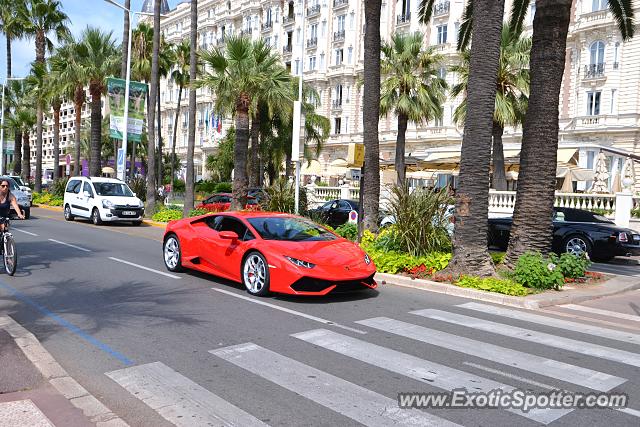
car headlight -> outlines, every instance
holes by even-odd
[[[368,266],[371,262],[370,257],[365,252],[364,259],[365,262]]]
[[[103,200],[102,203],[103,208],[112,209],[114,206],[113,202],[112,202],[109,200]]]
[[[315,267],[315,264],[309,263],[309,262],[294,258],[293,257],[285,256],[290,262],[297,266],[305,268],[311,269]]]

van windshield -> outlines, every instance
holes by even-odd
[[[133,194],[127,185],[122,183],[100,182],[94,183],[97,194],[101,196],[114,196],[129,197],[133,197]]]

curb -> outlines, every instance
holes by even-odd
[[[130,427],[127,423],[116,415],[70,376],[41,344],[32,333],[8,316],[0,316],[0,327],[9,333],[26,356],[40,372],[45,379],[73,405],[82,411],[87,418],[98,427]]]
[[[632,290],[640,289],[640,280],[633,281],[629,278],[613,278],[603,285],[609,284],[610,289],[593,289],[593,293],[576,293],[582,290],[573,291],[577,294],[571,294],[572,290],[567,290],[565,294],[558,296],[545,296],[541,294],[524,297],[519,297],[487,292],[475,289],[458,287],[454,285],[445,284],[422,279],[415,279],[397,275],[382,273],[376,273],[375,279],[385,284],[417,289],[488,302],[512,307],[528,309],[537,309],[564,304],[575,304],[604,297],[618,294]]]
[[[33,205],[32,208],[34,207],[57,212],[63,212],[63,208],[61,207],[45,205]]]
[[[165,229],[168,224],[169,223],[165,223],[157,222],[152,220],[146,219],[144,219],[143,222],[152,226]]]

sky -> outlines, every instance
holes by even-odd
[[[106,31],[113,31],[113,38],[118,43],[122,41],[123,25],[123,11],[115,6],[110,4],[103,0],[61,0],[64,12],[68,15],[71,22],[70,29],[74,36],[79,36],[87,26],[98,27]],[[22,77],[28,74],[31,62],[35,60],[35,48],[33,40],[19,40],[12,42],[12,73],[14,77]],[[7,75],[6,70],[6,43],[4,35],[0,35],[0,79],[4,80]],[[140,11],[144,0],[131,0],[131,10]],[[169,6],[174,9],[179,0],[168,0]],[[124,0],[113,0],[123,5]],[[134,17],[134,23],[138,19]]]

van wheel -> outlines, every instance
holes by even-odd
[[[65,220],[69,221],[73,221],[74,220],[74,216],[71,214],[71,210],[69,205],[67,204],[64,209],[64,214]]]
[[[101,219],[100,214],[97,208],[94,208],[92,212],[91,219],[94,225],[100,225],[102,224],[102,220]]]

